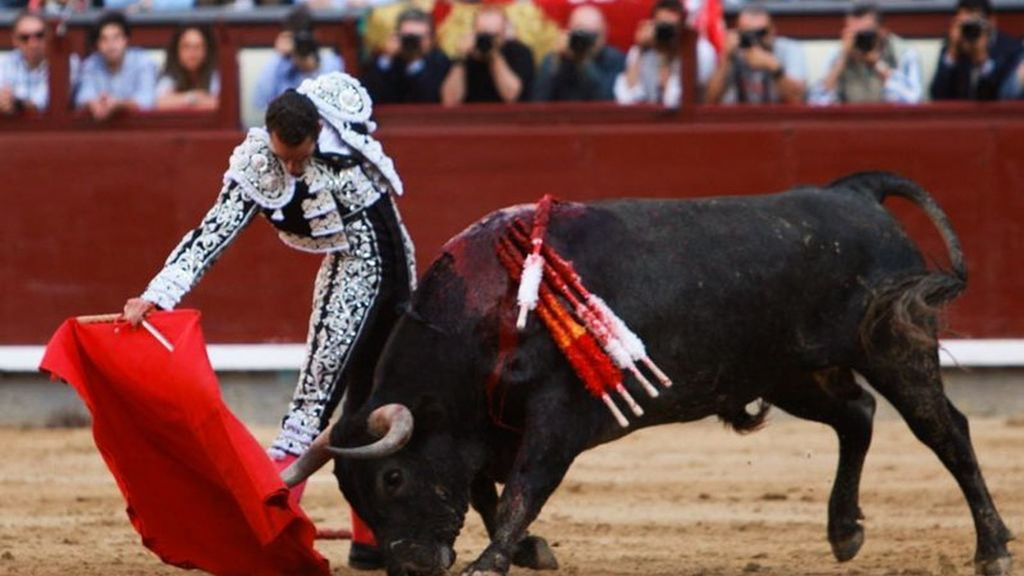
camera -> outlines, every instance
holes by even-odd
[[[877,30],[871,29],[857,31],[854,40],[854,47],[859,51],[863,53],[868,53],[875,49],[878,42],[878,34]]]
[[[961,37],[968,42],[975,42],[980,38],[985,27],[983,21],[979,20],[968,20],[961,23],[960,28]]]
[[[661,46],[671,45],[675,41],[677,32],[677,27],[675,24],[667,22],[659,22],[655,25],[654,34],[655,42]]]
[[[400,47],[402,53],[409,54],[414,54],[420,52],[421,48],[422,37],[420,35],[407,33],[400,36]]]
[[[756,45],[764,48],[764,38],[768,33],[767,29],[761,29],[740,31],[739,46],[742,49],[749,49]]]
[[[569,50],[577,57],[581,58],[587,55],[597,43],[597,34],[593,32],[582,30],[573,30],[569,33],[568,44]]]
[[[475,40],[475,51],[483,55],[489,54],[494,49],[495,43],[495,35],[488,33],[477,33]]]

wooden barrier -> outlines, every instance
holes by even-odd
[[[421,269],[438,254],[443,241],[492,209],[513,203],[531,202],[548,192],[573,201],[621,196],[674,197],[771,192],[799,183],[822,183],[857,169],[893,169],[919,181],[941,201],[963,241],[971,273],[970,290],[953,308],[951,327],[959,337],[1024,337],[1024,270],[1017,265],[1024,246],[1024,173],[1020,156],[1024,146],[1024,117],[1020,107],[966,104],[915,109],[848,109],[834,115],[800,116],[787,109],[762,109],[758,118],[717,108],[699,111],[684,122],[665,122],[648,109],[607,123],[565,121],[564,109],[533,107],[530,122],[492,122],[483,108],[453,124],[449,112],[399,109],[380,112],[380,138],[395,161],[409,191],[399,203],[417,245]],[[241,136],[237,131],[57,132],[0,133],[0,171],[4,176],[4,224],[0,229],[0,279],[6,287],[0,303],[0,344],[41,343],[66,316],[117,310],[126,297],[139,293],[184,232],[197,223],[217,192],[228,155]],[[210,339],[217,342],[294,341],[303,339],[317,258],[284,248],[266,223],[260,221],[244,234],[185,303],[205,310]],[[920,212],[894,203],[913,237],[940,263],[946,258],[933,230]],[[563,123],[540,123],[541,110]]]
[[[443,241],[489,211],[511,203],[532,202],[547,192],[571,201],[626,196],[665,197],[766,193],[801,183],[823,183],[854,170],[895,169],[925,185],[944,205],[963,241],[971,274],[969,291],[951,310],[953,336],[980,338],[1024,338],[1024,270],[1016,264],[1024,248],[1024,161],[1024,106],[1020,103],[949,103],[915,107],[857,106],[831,108],[686,106],[678,113],[648,107],[622,108],[607,104],[470,106],[455,110],[430,107],[380,107],[380,138],[395,160],[408,192],[399,203],[419,250],[420,270],[438,254]],[[152,114],[100,126],[57,106],[45,118],[0,119],[0,172],[3,176],[3,224],[0,228],[0,344],[40,344],[66,316],[118,310],[128,296],[138,294],[184,232],[196,224],[217,193],[230,150],[239,142],[236,69],[228,63],[238,46],[269,45],[278,22],[235,22],[225,15],[220,22],[225,103],[215,115]],[[215,342],[302,341],[318,258],[284,248],[265,222],[244,234],[184,304],[204,310],[208,337]],[[940,263],[946,255],[921,212],[895,204],[911,235]],[[75,50],[85,30],[83,21],[53,40],[61,50]],[[333,43],[353,38],[340,21],[317,28]],[[943,31],[949,6],[920,16]],[[147,38],[146,25],[138,23],[136,39]],[[788,15],[776,17],[785,33]],[[51,70],[62,74],[59,58]]]

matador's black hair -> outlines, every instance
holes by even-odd
[[[289,89],[270,102],[266,112],[265,121],[266,129],[277,136],[279,140],[290,146],[295,146],[302,143],[308,138],[316,138],[319,132],[319,115],[316,107],[309,98],[293,89]]]

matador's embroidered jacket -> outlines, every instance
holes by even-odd
[[[390,202],[389,193],[402,194],[403,187],[390,158],[385,155],[379,143],[369,135],[375,126],[369,120],[371,105],[365,90],[349,75],[333,73],[303,82],[299,89],[315,103],[324,122],[314,155],[301,178],[291,177],[270,149],[269,134],[262,128],[251,128],[245,140],[232,152],[222,189],[215,203],[196,228],[187,234],[169,256],[164,266],[141,296],[164,309],[172,309],[195,284],[244,227],[262,212],[273,225],[284,243],[299,250],[323,253],[349,250],[348,234],[354,229],[365,230],[363,210],[381,199]],[[402,230],[409,267],[414,267],[412,244],[403,225]]]

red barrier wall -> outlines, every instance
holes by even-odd
[[[436,255],[444,240],[490,210],[510,203],[531,202],[548,191],[568,200],[624,196],[674,197],[771,192],[799,183],[823,183],[853,170],[894,169],[924,184],[948,211],[963,242],[971,274],[969,291],[952,309],[951,327],[959,337],[1024,337],[1024,270],[1018,265],[1024,246],[1021,224],[1024,219],[1024,115],[1019,107],[971,107],[912,112],[884,109],[819,114],[785,111],[755,113],[708,111],[678,120],[658,119],[654,112],[631,113],[602,123],[591,122],[586,109],[577,115],[587,121],[555,123],[537,122],[534,108],[496,122],[486,109],[453,125],[447,112],[382,111],[380,136],[406,183],[407,194],[399,203],[417,246],[421,271]],[[110,131],[99,133],[0,133],[0,172],[3,176],[3,225],[0,229],[0,344],[43,343],[63,318],[71,315],[118,311],[126,297],[139,293],[181,235],[197,222],[217,192],[229,152],[242,136],[239,132]],[[317,257],[284,248],[266,222],[258,221],[233,246],[184,304],[204,310],[208,337],[215,342],[298,341],[303,339]],[[921,213],[896,205],[914,237],[941,262],[946,254]],[[556,108],[549,120],[563,117]]]

